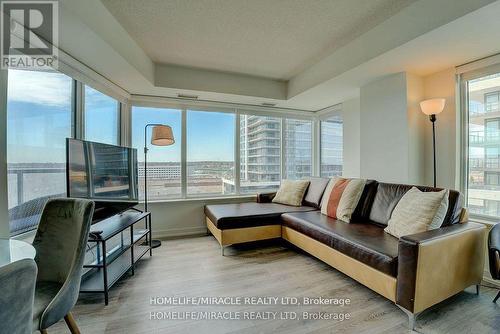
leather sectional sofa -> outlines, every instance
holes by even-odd
[[[463,207],[463,198],[459,192],[451,190],[449,194],[449,207],[442,227],[426,232],[404,236],[399,239],[384,232],[393,209],[401,198],[412,186],[408,185],[381,183],[370,179],[366,185],[350,223],[341,222],[320,213],[318,203],[304,203],[300,208],[272,203],[273,194],[261,194],[257,196],[257,202],[237,204],[209,205],[205,207],[207,227],[221,245],[223,253],[225,245],[275,238],[282,238],[335,268],[392,301],[409,316],[410,329],[414,328],[416,316],[421,312],[472,285],[478,285],[483,278],[485,227],[481,224],[467,222],[467,212]],[[418,186],[421,191],[438,191],[442,189]],[[317,188],[307,190],[318,192]]]

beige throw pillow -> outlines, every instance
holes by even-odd
[[[423,192],[413,186],[409,191],[405,193],[396,206],[384,231],[396,237],[413,234],[439,228],[442,224],[447,214],[449,190],[444,190],[437,192]]]
[[[281,185],[276,195],[271,202],[294,206],[301,206],[306,190],[309,185],[310,181],[306,180],[282,180]]]

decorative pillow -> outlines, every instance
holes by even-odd
[[[402,236],[439,228],[442,224],[445,218],[448,208],[448,204],[449,190],[444,190],[437,192],[423,192],[413,186],[410,190],[405,193],[396,206],[393,211],[387,226],[384,231],[398,238]]]
[[[320,209],[321,199],[326,188],[328,184],[329,180],[328,178],[314,177],[309,178],[310,184],[305,195],[304,201],[304,205],[310,206],[316,208]]]
[[[277,203],[294,206],[301,206],[304,195],[310,182],[307,180],[283,180],[278,191],[272,201],[273,203]]]
[[[335,177],[331,179],[324,193],[321,205],[321,212],[330,217],[349,223],[352,215],[359,201],[367,181],[363,179],[350,179]]]

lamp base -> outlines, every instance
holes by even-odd
[[[151,240],[151,248],[157,248],[161,246],[162,245],[161,240]],[[145,246],[149,246],[149,244],[145,242],[141,245]]]
[[[151,247],[153,248],[157,248],[161,246],[162,244],[160,240],[152,240],[151,243]]]

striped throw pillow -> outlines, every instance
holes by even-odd
[[[349,223],[352,215],[360,199],[366,183],[366,180],[362,179],[352,179],[337,177],[333,177],[330,181],[326,189],[322,200],[321,211],[324,214],[330,217]]]

